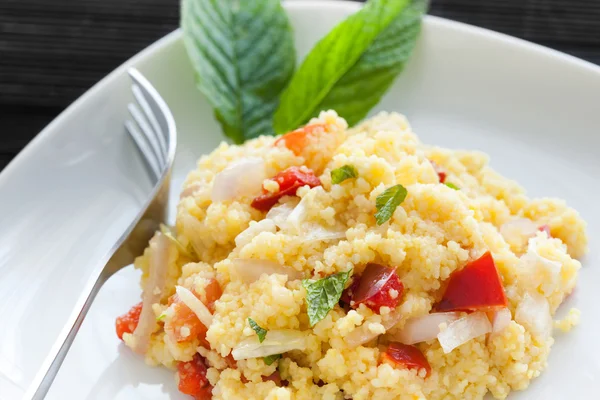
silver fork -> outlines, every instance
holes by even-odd
[[[140,153],[154,186],[148,201],[117,242],[105,259],[93,273],[63,330],[54,344],[51,351],[25,395],[25,399],[39,400],[45,397],[97,293],[111,275],[133,262],[134,258],[141,254],[152,236],[166,216],[171,170],[176,148],[176,129],[174,119],[167,105],[155,89],[140,72],[132,68],[128,72],[132,82],[132,92],[137,104],[131,102],[128,106],[132,119],[125,122],[125,127]]]

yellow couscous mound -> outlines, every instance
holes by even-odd
[[[512,390],[522,390],[546,368],[553,336],[528,319],[525,304],[534,300],[545,306],[549,323],[567,332],[579,320],[579,311],[573,310],[565,320],[553,322],[551,316],[575,286],[580,263],[575,259],[586,252],[585,221],[561,199],[529,199],[519,185],[488,168],[488,156],[478,152],[450,150],[422,145],[402,115],[383,113],[351,129],[331,110],[309,123],[314,128],[299,148],[273,137],[260,137],[237,147],[223,143],[208,156],[203,156],[186,180],[172,233],[157,233],[153,241],[168,236],[162,286],[148,289],[158,245],[150,246],[134,265],[143,271],[142,286],[156,295],[149,343],[142,347],[148,364],[175,368],[200,356],[207,368],[208,392],[216,399],[481,399],[488,393],[501,400]],[[382,361],[382,352],[411,319],[432,313],[453,273],[490,250],[503,285],[511,318],[500,330],[480,335],[445,353],[437,338],[414,344],[432,369],[429,375],[426,370]],[[376,312],[363,304],[354,308],[336,304],[312,327],[309,319],[304,279],[317,279],[352,270],[352,276],[359,276],[370,262],[394,268],[404,287],[395,310],[385,306]],[[261,185],[230,200],[214,201],[214,183],[221,171],[248,157],[262,160],[265,176],[269,178],[293,166],[311,169],[322,185],[304,187],[279,199],[270,211],[253,207],[253,201],[258,195],[280,191],[280,183],[266,178]],[[302,336],[302,346],[285,352],[268,366],[264,357],[232,357],[232,350],[246,343],[262,346],[249,318],[265,331],[268,344],[270,332],[294,332]],[[177,315],[176,285],[188,289],[204,304],[210,303],[207,285],[216,280],[223,294],[210,306],[209,326],[197,333]],[[401,184],[408,194],[388,220],[379,225],[375,219],[377,198],[388,188]],[[353,167],[357,175],[333,185],[331,171],[347,165]],[[348,337],[361,328],[371,339],[359,345],[349,343]],[[126,332],[122,337],[129,346],[140,349],[138,336]],[[267,266],[264,273],[250,278],[239,270]],[[451,328],[447,323],[439,325],[440,333]],[[439,181],[441,169],[449,186]],[[294,217],[294,230],[284,227]]]

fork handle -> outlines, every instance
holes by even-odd
[[[88,284],[76,304],[64,328],[60,333],[53,346],[49,354],[26,393],[24,399],[29,400],[40,400],[44,399],[60,368],[82,324],[84,319],[101,287],[106,281],[110,275],[105,273],[105,269],[102,265],[95,274],[96,279],[92,284]]]

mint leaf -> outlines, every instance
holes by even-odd
[[[355,167],[351,165],[345,165],[330,172],[331,174],[332,184],[338,184],[348,179],[354,178],[358,176],[358,173]]]
[[[387,189],[376,198],[376,207],[377,211],[375,217],[378,225],[381,225],[390,219],[396,209],[405,199],[407,195],[407,191],[405,187],[399,184]]]
[[[422,15],[427,11],[427,0],[370,0],[360,11],[349,17],[318,42],[306,58],[281,96],[281,101],[274,118],[275,133],[284,133],[304,124],[322,110],[334,109],[352,125],[361,120],[380,99],[403,68],[411,53],[419,33]]]
[[[454,183],[446,182],[445,185],[455,190],[460,190],[460,188],[453,184]]]
[[[273,134],[272,117],[278,103],[278,96],[290,79],[295,65],[295,53],[291,26],[279,0],[254,0],[250,1],[228,0],[181,0],[181,25],[187,53],[197,73],[197,85],[212,106],[225,134],[237,143],[265,134]]]
[[[324,318],[333,307],[338,303],[346,283],[350,277],[352,270],[344,272],[340,272],[318,280],[303,279],[302,284],[307,293],[306,298],[309,320],[311,327]]]
[[[267,334],[267,330],[259,326],[252,318],[248,318],[248,321],[251,328],[257,333],[259,340],[260,344],[261,343],[265,340]]]
[[[269,365],[283,357],[282,356],[281,354],[273,354],[275,355],[265,356],[263,359],[266,365]]]

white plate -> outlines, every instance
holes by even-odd
[[[193,168],[196,157],[213,149],[222,138],[209,107],[194,86],[193,74],[180,39],[177,31],[148,48],[94,87],[42,132],[0,175],[0,312],[4,325],[0,330],[0,399],[19,398],[67,317],[77,293],[89,273],[131,219],[150,188],[121,126],[130,98],[126,67],[137,66],[157,88],[174,112],[179,132],[179,143],[173,183],[173,200],[187,171]],[[561,310],[577,305],[582,311],[582,323],[570,335],[557,335],[547,371],[526,391],[510,397],[516,399],[594,398],[600,390],[600,350],[597,287],[600,277],[599,179],[600,68],[568,56],[503,35],[429,16],[413,59],[377,109],[404,112],[423,141],[449,147],[479,149],[491,154],[493,168],[523,184],[532,196],[557,196],[565,199],[589,221],[590,255],[585,259],[578,289]],[[129,268],[111,279],[99,294],[48,397],[52,399],[180,399],[171,371],[149,367],[120,344],[114,333],[114,318],[138,300],[137,274]],[[355,3],[316,1],[286,3],[296,34],[296,42],[301,58],[314,42],[359,6]]]

